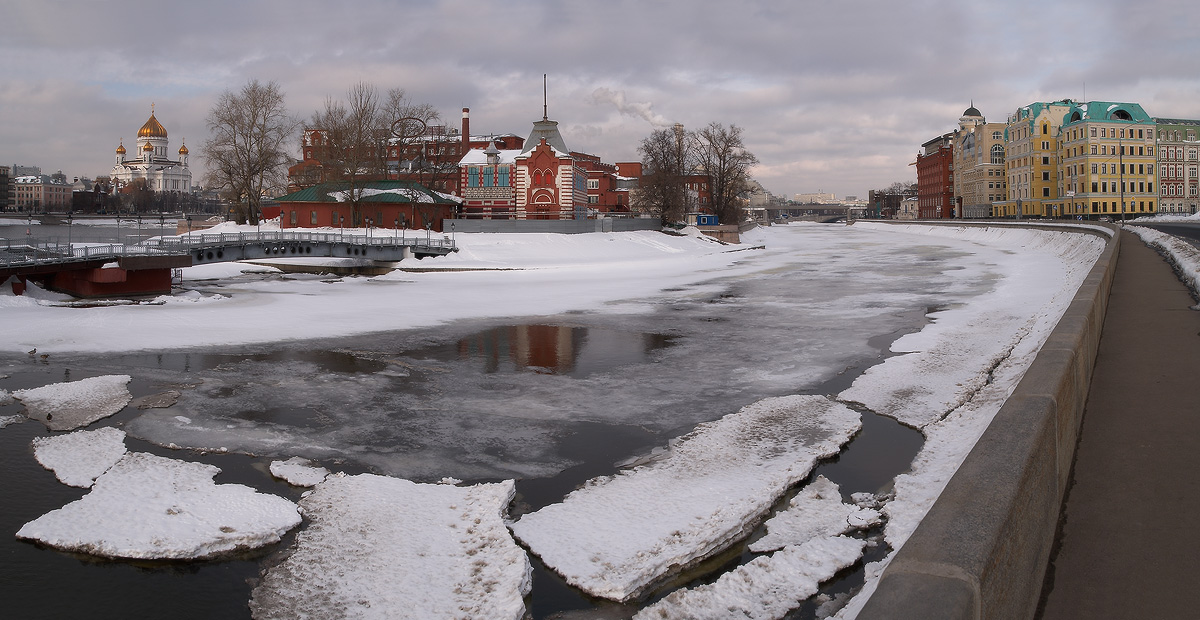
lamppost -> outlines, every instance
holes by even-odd
[[[142,220],[142,216],[139,214],[137,218],[138,231],[137,232],[136,243],[140,244],[142,240],[141,233]]]
[[[397,218],[395,219],[394,220],[394,227],[395,225],[394,234],[394,240],[399,238],[399,232],[398,228],[399,224],[399,219]]]
[[[192,215],[187,213],[186,217],[188,233],[188,242],[190,246],[192,240],[191,237]]]
[[[455,223],[451,221],[451,239],[452,245],[454,244],[455,236]]]
[[[371,238],[371,233],[372,235],[371,229],[373,220],[370,218],[366,218],[365,221],[366,227],[365,231],[367,244],[369,245]]]
[[[339,242],[344,241],[344,216],[339,216]]]
[[[73,257],[72,240],[71,236],[72,230],[73,212],[68,212],[68,251]]]

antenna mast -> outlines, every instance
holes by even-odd
[[[543,97],[544,101],[543,110],[543,120],[548,120],[547,93],[547,74],[543,74]]]

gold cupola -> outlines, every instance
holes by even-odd
[[[139,130],[137,134],[138,138],[167,138],[167,132],[160,122],[155,117],[152,104],[152,112],[150,117],[146,122]]]
[[[126,154],[127,151],[123,145],[123,139],[122,141],[119,145],[116,150],[116,153],[122,155]]]

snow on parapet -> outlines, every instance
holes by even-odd
[[[88,495],[24,525],[17,533],[17,538],[36,541],[61,550],[114,558],[139,559],[203,559],[238,550],[255,548],[278,542],[281,536],[302,521],[294,503],[282,498],[258,493],[250,487],[232,484],[215,485],[213,478],[221,469],[211,465],[181,461],[144,453],[132,453],[125,456],[97,479]]]
[[[15,391],[12,395],[26,406],[26,414],[29,418],[40,421],[50,430],[72,430],[86,426],[97,420],[117,413],[129,403],[132,398],[125,385],[132,379],[129,375],[108,375],[69,382],[51,384],[37,388]]]
[[[300,457],[293,457],[285,461],[272,461],[269,467],[270,473],[275,477],[281,479],[294,486],[305,487],[313,487],[323,481],[330,473],[326,468],[317,466],[307,459]]]
[[[294,551],[285,561],[267,571],[249,603],[257,620],[345,617],[364,618],[485,618],[520,620],[525,614],[523,598],[531,588],[531,567],[526,553],[514,543],[501,518],[514,493],[513,481],[467,487],[420,483],[369,474],[350,476],[335,473],[299,502],[311,524],[297,535]]]
[[[674,444],[662,460],[606,478],[595,479],[557,503],[525,516],[511,526],[515,534],[568,582],[593,595],[623,601],[632,599],[656,582],[719,551],[746,535],[751,527],[789,487],[806,477],[818,459],[834,454],[862,426],[858,413],[820,396],[789,396],[762,400],[714,422],[702,424]]]
[[[124,442],[126,436],[124,431],[109,426],[92,431],[78,431],[64,435],[34,438],[32,443],[36,460],[44,467],[52,471],[62,483],[72,486],[86,488],[91,487],[96,479],[121,459],[127,452]]]

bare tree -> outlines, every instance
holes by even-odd
[[[742,196],[749,190],[749,169],[758,163],[757,158],[743,147],[742,128],[735,125],[727,126],[713,122],[696,133],[696,148],[699,168],[710,177],[710,188],[713,208],[721,223],[739,223],[742,219],[744,200]]]
[[[669,225],[681,221],[692,206],[686,186],[686,177],[696,164],[695,137],[684,131],[683,125],[677,124],[673,127],[656,130],[641,142],[638,149],[642,156],[643,172],[632,207],[640,210],[657,211],[664,225]]]
[[[284,96],[277,83],[271,82],[264,84],[255,79],[250,81],[238,92],[224,91],[209,113],[207,123],[211,136],[202,146],[203,156],[209,161],[208,184],[219,190],[236,205],[235,210],[237,223],[258,223],[262,195],[286,188],[286,167],[293,160],[287,148],[298,126],[298,121],[286,111]]]
[[[321,131],[320,143],[315,145],[316,157],[324,168],[327,180],[345,182],[348,202],[351,210],[351,226],[360,226],[362,221],[361,201],[364,197],[365,183],[386,177],[384,145],[386,141],[383,103],[376,88],[370,84],[361,82],[349,87],[345,103],[327,97],[323,109],[314,114],[311,122],[313,127]]]
[[[451,181],[459,175],[458,162],[460,158],[453,146],[443,130],[442,135],[431,135],[431,129],[439,125],[440,115],[431,104],[412,102],[402,87],[389,90],[384,109],[384,119],[390,123],[387,128],[388,140],[386,147],[396,151],[398,165],[395,171],[387,171],[398,179],[414,181],[432,190],[447,192]],[[416,203],[415,207],[422,221],[413,224],[430,224],[440,211],[440,206],[429,203]]]

